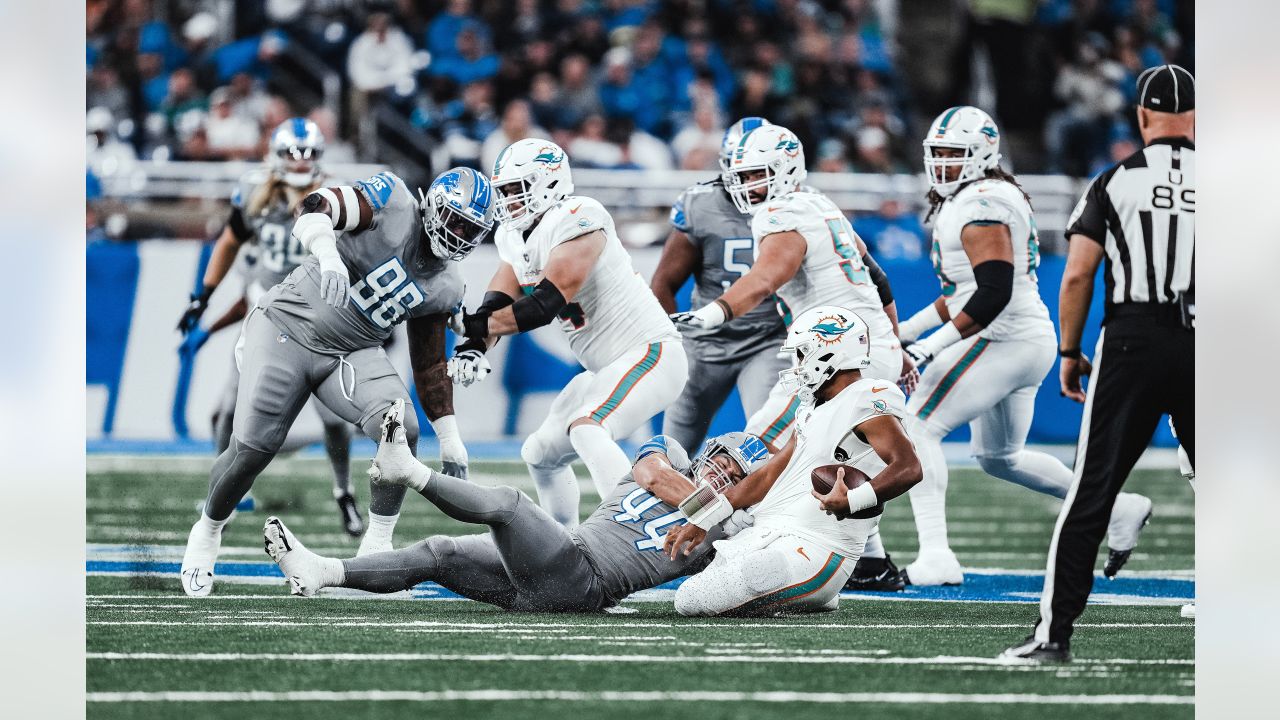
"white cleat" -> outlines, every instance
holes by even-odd
[[[1183,605],[1180,611],[1180,616],[1185,619],[1195,620],[1196,605],[1193,603],[1191,604]]]
[[[922,553],[910,564],[903,571],[907,584],[918,586],[961,585],[964,580],[962,569],[955,555],[950,549],[939,551],[929,551]]]
[[[186,595],[192,597],[204,597],[210,595],[213,585],[214,570],[221,543],[221,529],[211,532],[201,521],[197,521],[190,532],[181,567],[180,576],[183,589]]]
[[[425,487],[431,473],[430,469],[416,459],[408,445],[403,424],[403,415],[405,411],[404,399],[397,399],[386,413],[381,426],[379,447],[368,473],[371,482],[380,484],[404,486],[419,491]]]
[[[1150,520],[1153,512],[1153,503],[1148,497],[1132,493],[1119,493],[1113,507],[1108,527],[1108,539],[1109,555],[1104,567],[1104,575],[1108,578],[1114,578],[1127,562],[1138,541],[1140,533]]]
[[[264,526],[264,546],[267,553],[278,565],[285,577],[293,595],[308,597],[315,595],[318,590],[325,586],[321,564],[321,557],[303,546],[281,520],[273,516],[268,518]]]

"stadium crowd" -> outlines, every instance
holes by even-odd
[[[327,161],[378,160],[356,127],[374,104],[387,104],[433,140],[440,161],[489,168],[501,147],[524,136],[547,136],[568,149],[577,167],[712,170],[723,128],[736,117],[759,114],[793,129],[806,145],[811,170],[887,173],[919,172],[918,131],[943,104],[985,100],[1008,133],[1023,134],[1036,152],[1017,153],[1018,169],[1086,176],[1138,147],[1132,122],[1133,80],[1143,68],[1169,60],[1193,67],[1189,2],[1165,0],[920,0],[909,9],[957,13],[944,71],[952,96],[921,102],[923,64],[905,56],[901,0],[287,0],[216,2],[212,0],[87,0],[89,172],[100,177],[122,171],[137,159],[247,160],[263,155],[268,130],[290,115],[304,114],[317,122],[328,139]],[[292,45],[342,76],[345,100],[340,107],[303,107],[275,69]]]

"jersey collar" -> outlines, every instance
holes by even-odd
[[[1194,150],[1196,145],[1187,138],[1182,136],[1170,136],[1166,137],[1155,138],[1147,144],[1147,147],[1158,144],[1163,144],[1186,148]]]

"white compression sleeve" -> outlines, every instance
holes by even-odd
[[[307,250],[318,258],[322,272],[332,271],[348,277],[346,268],[342,261],[336,245],[337,239],[330,217],[323,213],[307,213],[300,216],[294,224],[293,235],[302,245]]]

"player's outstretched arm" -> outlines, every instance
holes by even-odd
[[[661,305],[667,313],[676,313],[676,294],[701,263],[701,251],[690,242],[686,233],[673,228],[664,245],[660,260],[651,281],[651,289]]]
[[[437,436],[440,446],[440,455],[444,474],[467,479],[468,454],[458,432],[453,403],[453,385],[447,373],[445,330],[448,320],[447,315],[439,314],[410,319],[407,324],[411,364],[415,388],[421,405]]]
[[[736,484],[724,494],[734,509],[741,509],[751,507],[762,500],[788,465],[795,450],[795,439],[794,434],[783,448],[769,458],[765,465]]]
[[[671,319],[680,325],[699,328],[715,328],[752,310],[793,277],[799,269],[806,253],[807,245],[802,235],[794,230],[765,235],[760,241],[760,251],[751,269],[741,277],[723,294],[711,303],[699,309],[673,315]]]
[[[639,486],[669,505],[677,506],[695,490],[693,483],[686,477],[675,470],[665,454],[656,452],[643,456],[633,465],[632,478]]]
[[[856,428],[887,466],[868,483],[849,492],[849,504],[852,512],[858,512],[902,495],[923,478],[923,472],[914,448],[901,423],[897,418],[889,415],[876,415],[859,424]],[[868,487],[870,491],[863,491],[862,487]],[[864,499],[863,494],[870,492]]]

